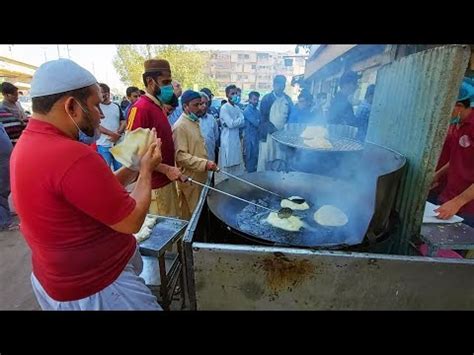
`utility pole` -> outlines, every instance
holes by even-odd
[[[47,57],[46,53],[47,47],[42,46],[41,49],[43,50],[44,60],[46,63],[47,61]]]
[[[59,45],[57,45],[58,59],[60,58],[60,52]]]
[[[150,45],[146,45],[146,47],[148,58],[146,59],[151,59],[151,47]]]
[[[70,54],[70,50],[69,45],[66,45],[68,54],[68,58],[71,59]]]

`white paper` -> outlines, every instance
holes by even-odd
[[[458,223],[463,221],[463,218],[460,217],[456,215],[447,220],[438,219],[437,217],[438,213],[433,211],[439,207],[438,205],[435,205],[429,202],[426,202],[423,219],[423,223]]]

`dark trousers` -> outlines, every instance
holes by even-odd
[[[10,207],[9,209],[8,199],[10,192],[10,169],[9,171],[10,158],[13,147],[9,137],[6,132],[2,124],[0,122],[0,230],[6,228],[10,224],[11,220]]]

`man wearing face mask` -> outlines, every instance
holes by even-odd
[[[453,110],[447,133],[444,142],[438,161],[436,168],[435,178],[427,200],[434,204],[438,204],[438,198],[440,194],[444,189],[446,184],[447,174],[443,173],[439,174],[439,171],[449,162],[450,158],[451,148],[454,134],[459,128],[461,120],[461,112],[467,113],[468,111],[463,110],[463,107],[467,107],[467,101],[474,92],[471,92],[474,88],[465,78],[462,83],[459,93],[457,102]]]
[[[449,156],[447,163],[436,172],[432,186],[433,189],[445,179],[445,185],[438,199],[440,207],[434,211],[438,213],[438,218],[443,219],[448,219],[457,214],[464,218],[464,223],[474,227],[474,110],[469,106],[474,97],[474,87],[465,80],[462,84],[459,93],[458,98],[452,113],[453,123],[452,127],[448,132],[444,149],[447,149]]]
[[[243,140],[244,146],[243,151],[245,166],[247,172],[254,172],[257,170],[259,142],[258,129],[260,122],[260,113],[257,108],[260,95],[258,92],[253,91],[249,93],[249,104],[244,111],[245,124]]]
[[[237,105],[239,98],[237,92],[237,87],[234,85],[229,85],[225,90],[228,102],[223,105],[220,112],[220,119],[222,123],[222,127],[220,141],[221,143],[219,153],[219,164],[220,168],[234,175],[240,175],[244,172],[241,141],[239,135],[239,129],[243,127],[245,123],[242,110]],[[221,173],[216,176],[216,184],[224,178]]]
[[[144,62],[145,71],[143,75],[143,80],[146,90],[146,94],[141,96],[130,111],[128,119],[127,130],[132,131],[139,127],[146,128],[155,128],[158,136],[162,142],[161,150],[163,158],[162,162],[154,173],[152,181],[152,201],[150,205],[149,213],[165,216],[180,217],[180,212],[176,184],[173,182],[180,179],[182,175],[179,169],[175,165],[175,151],[172,134],[172,129],[164,111],[163,104],[171,104],[174,93],[174,89],[172,85],[171,69],[168,61],[161,59],[151,59]]]
[[[206,104],[202,102],[200,93],[188,89],[182,96],[183,113],[173,127],[173,137],[175,144],[175,155],[176,163],[183,175],[191,177],[194,180],[204,184],[207,179],[207,172],[216,170],[217,167],[214,161],[208,159],[208,155],[204,139],[201,133],[200,126],[200,117],[207,109]],[[179,200],[182,214],[182,218],[189,220],[198,202],[202,187],[198,185],[190,183],[178,183],[178,188]]]
[[[100,89],[95,78],[90,72],[69,59],[59,59],[42,64],[35,72],[31,84],[33,116],[18,142],[12,155],[11,167],[12,196],[21,224],[21,230],[32,252],[32,286],[39,304],[43,310],[160,310],[156,300],[140,276],[142,265],[137,243],[132,233],[137,233],[144,221],[150,203],[152,172],[161,161],[160,142],[156,140],[141,159],[136,171],[123,167],[114,174],[99,155],[88,146],[97,136],[102,115]],[[128,194],[124,187],[139,175],[132,193]]]

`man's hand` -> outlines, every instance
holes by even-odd
[[[120,139],[121,135],[115,132],[112,132],[109,136],[109,140],[113,143],[115,143]]]
[[[448,219],[455,215],[456,215],[463,205],[457,198],[453,198],[442,205],[438,208],[433,211],[439,213],[436,217],[444,220]]]
[[[179,178],[179,181],[183,183],[187,182],[189,178],[188,176],[182,174]]]
[[[162,162],[161,147],[161,139],[157,139],[155,136],[155,141],[150,145],[146,152],[143,156],[140,161],[140,174],[147,173],[151,174],[158,166]]]
[[[165,174],[169,180],[174,181],[179,180],[182,174],[180,170],[177,167],[169,166]]]
[[[206,170],[211,171],[215,171],[217,170],[217,166],[215,162],[211,161],[207,161],[206,166]]]

